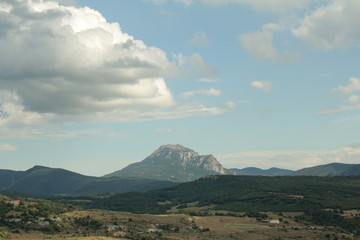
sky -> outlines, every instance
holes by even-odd
[[[212,154],[227,168],[258,167],[264,169],[276,167],[294,170],[332,162],[360,163],[360,1],[354,0],[90,0],[1,0],[0,5],[0,169],[25,170],[37,165],[66,169],[88,175],[101,176],[123,168],[129,164],[140,161],[164,144],[179,144],[192,149],[202,155]]]

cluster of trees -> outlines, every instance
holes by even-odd
[[[303,221],[313,223],[317,225],[330,226],[336,226],[342,228],[342,229],[355,235],[356,236],[360,236],[360,217],[348,218],[338,214],[337,212],[327,211],[320,209],[309,209],[304,212],[304,215],[298,216],[295,218],[299,221]]]
[[[110,195],[109,197],[94,198],[91,202],[86,202],[85,207],[124,211],[136,213],[148,213],[159,214],[164,213],[174,206],[178,206],[179,211],[187,207],[188,203],[197,202],[199,207],[206,206],[214,204],[216,210],[225,210],[235,212],[305,212],[304,218],[298,220],[308,221],[317,224],[340,226],[345,230],[356,229],[351,232],[357,233],[359,219],[355,218],[351,219],[346,219],[335,213],[327,213],[320,210],[325,208],[336,209],[360,209],[360,176],[348,177],[308,177],[296,176],[273,177],[251,176],[215,176],[217,177],[202,178],[194,182],[184,183],[178,185],[174,187],[142,193],[138,193],[134,192],[130,193]]]
[[[35,230],[47,233],[58,233],[66,230],[79,229],[83,228],[87,230],[91,229],[95,231],[101,227],[101,223],[89,218],[76,218],[66,222],[56,221],[52,218],[62,213],[73,211],[74,207],[70,205],[46,200],[36,199],[27,199],[19,198],[17,201],[9,202],[10,198],[6,200],[0,200],[0,227],[3,227],[7,229],[11,232],[17,233],[21,231],[27,232]]]
[[[278,212],[286,211],[299,212],[314,208],[352,209],[359,208],[360,196],[360,177],[270,177],[248,176],[218,176],[213,178],[203,178],[193,182],[180,184],[174,187],[142,193],[133,192],[129,193],[110,195],[109,197],[93,198],[91,202],[86,203],[85,207],[133,212],[136,213],[162,213],[174,206],[179,206],[179,209],[186,208],[186,204],[192,202],[199,202],[198,207],[214,204],[217,205],[216,209],[223,210],[245,212],[275,211]],[[162,202],[166,204],[158,204]]]

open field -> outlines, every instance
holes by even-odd
[[[25,240],[49,240],[47,239],[56,240],[65,240],[63,239],[70,240],[114,240],[114,238],[112,237],[101,237],[97,236],[87,237],[74,237],[63,235],[58,235],[60,236],[55,235],[51,235],[51,236],[39,233],[32,233],[30,234],[13,234],[11,237],[11,239]],[[121,240],[125,238],[115,238]]]
[[[105,240],[118,238],[146,240],[229,239],[278,240],[282,239],[351,240],[359,239],[360,234],[359,177],[338,178],[280,177],[275,178],[255,177],[217,176],[197,180],[191,183],[184,183],[174,187],[145,193],[132,192],[124,194],[104,194],[96,196],[60,196],[38,199],[26,196],[0,197],[0,239],[54,239]]]
[[[260,221],[255,218],[249,217],[217,216],[190,216],[186,214],[165,214],[161,215],[145,214],[134,214],[100,210],[93,210],[89,211],[74,211],[58,215],[59,218],[66,222],[70,219],[82,219],[87,218],[101,223],[102,226],[97,233],[92,231],[87,232],[83,230],[81,231],[69,233],[69,229],[65,229],[59,233],[45,234],[38,231],[31,231],[27,233],[20,231],[20,234],[12,233],[8,239],[31,240],[43,240],[47,239],[58,240],[64,239],[75,240],[99,240],[122,239],[149,239],[147,240],[164,239],[183,240],[190,239],[250,239],[254,240],[299,239],[315,240],[322,239],[359,239],[348,234],[342,233],[336,228],[309,225],[292,221],[291,214],[282,214],[290,217],[283,217],[282,223],[273,223]],[[113,233],[121,230],[125,233],[124,238],[114,238]],[[266,213],[273,218],[279,217],[276,213]]]

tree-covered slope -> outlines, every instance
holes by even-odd
[[[343,176],[356,175],[360,175],[360,164],[350,164],[336,163],[332,163],[330,164],[320,165],[312,167],[306,168],[301,169],[293,173],[295,174],[292,175],[299,176]]]
[[[141,212],[151,212],[162,213],[174,206],[194,202],[198,202],[198,206],[210,205],[215,204],[217,209],[236,211],[303,211],[314,208],[318,209],[327,208],[357,209],[360,208],[360,177],[294,177],[290,176],[276,177],[246,176],[210,176],[193,182],[183,183],[171,188],[157,190],[144,193],[130,193],[115,195],[108,198],[96,199],[90,205],[95,208],[102,208],[114,210]],[[168,204],[159,204],[159,202],[168,203]]]
[[[227,174],[238,175],[258,176],[286,176],[291,175],[295,172],[294,171],[285,169],[276,168],[272,168],[264,170],[259,168],[251,167],[247,167],[249,168],[235,169],[237,168],[227,169]]]
[[[63,194],[67,195],[72,194],[80,195],[87,194],[98,194],[108,192],[121,193],[129,191],[146,191],[164,187],[173,186],[175,183],[164,181],[160,181],[151,179],[129,178],[111,178],[107,179],[96,177],[85,176],[77,173],[62,169],[57,169],[40,166],[36,166],[24,172],[7,171],[0,171],[0,179],[6,179],[1,184],[0,190],[8,190],[37,195],[59,195]]]

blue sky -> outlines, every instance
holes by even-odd
[[[276,167],[295,169],[333,162],[360,163],[360,74],[359,70],[360,56],[360,2],[356,0],[110,0],[63,0],[59,2],[54,0],[4,0],[0,5],[0,169],[24,170],[35,165],[64,168],[85,174],[99,176],[121,169],[131,163],[141,160],[163,144],[181,144],[203,154],[214,154],[224,166],[241,168],[252,166],[263,168]]]

